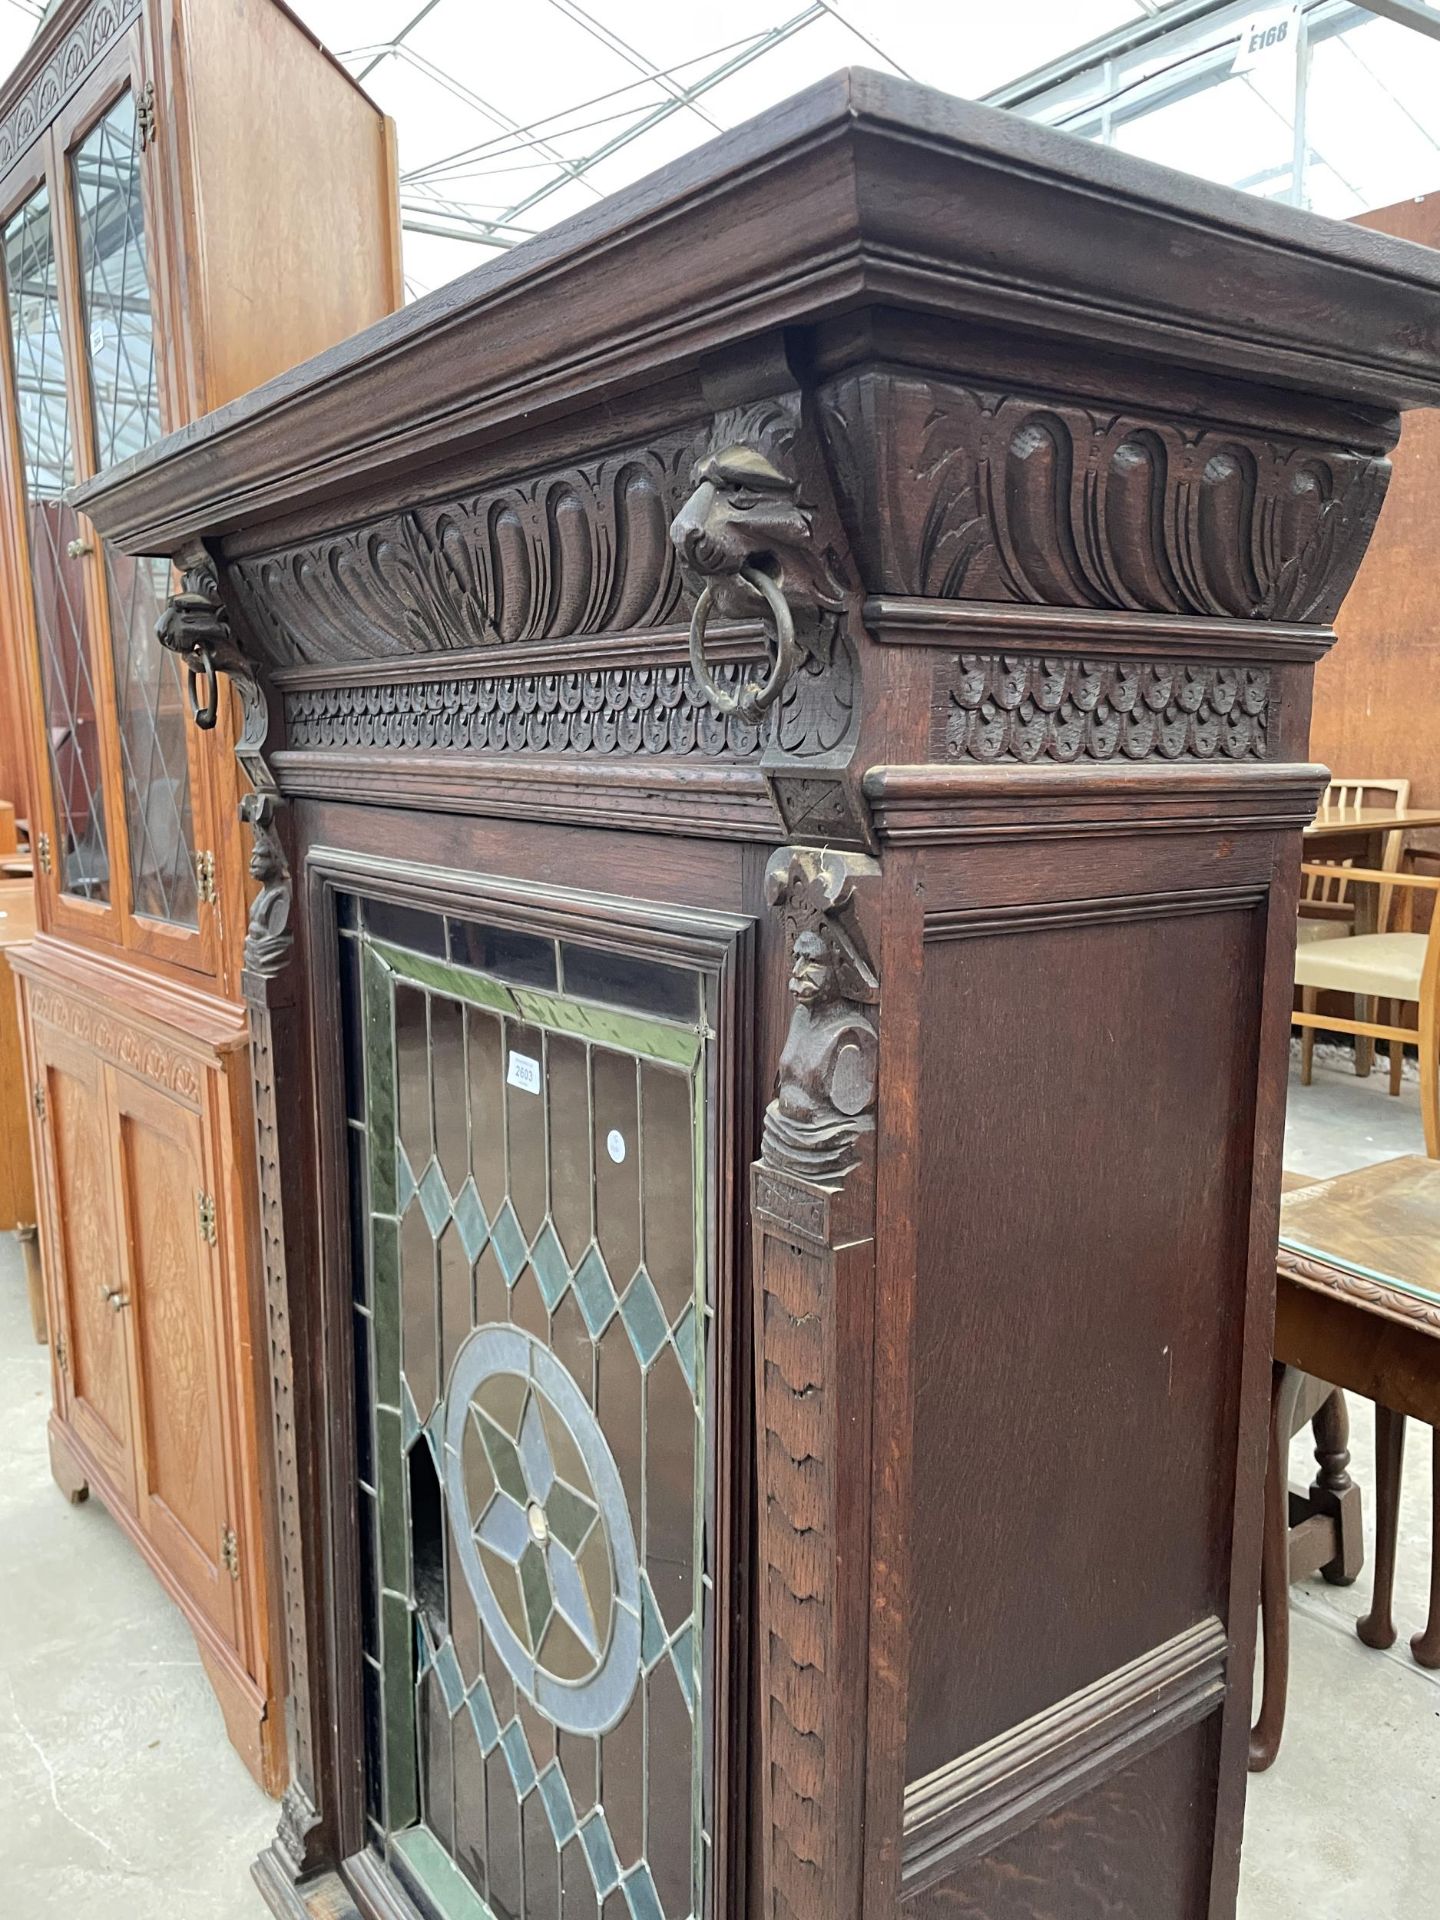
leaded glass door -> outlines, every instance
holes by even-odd
[[[219,945],[197,854],[197,822],[210,816],[203,745],[188,725],[180,666],[156,642],[153,628],[171,585],[169,564],[114,554],[65,500],[65,490],[148,446],[163,430],[155,320],[152,214],[147,147],[135,104],[142,77],[140,36],[133,33],[115,45],[36,143],[35,177],[0,212],[11,389],[15,396],[14,492],[21,505],[19,572],[27,576],[45,755],[41,861],[51,904],[48,924],[94,933],[185,966],[214,971]]]
[[[340,936],[350,1085],[368,1840],[387,1865],[449,1920],[679,1920],[708,1911],[712,1784],[708,1768],[713,1591],[712,1269],[710,1225],[713,977],[502,929],[364,902]]]

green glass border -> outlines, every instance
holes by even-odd
[[[578,1036],[615,1049],[659,1062],[694,1069],[702,1054],[706,1037],[699,1027],[629,1013],[541,989],[509,985],[485,974],[384,943],[366,940],[366,951],[373,951],[395,975],[552,1032]]]

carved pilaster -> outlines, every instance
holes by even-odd
[[[860,1503],[841,1500],[841,1488],[861,1485],[868,1451],[869,1300],[874,1274],[874,1153],[878,983],[853,917],[854,882],[875,870],[866,857],[792,846],[775,853],[767,870],[767,896],[785,917],[795,1003],[752,1181],[756,1298],[759,1445],[760,1672],[765,1920],[838,1912],[852,1873],[860,1826],[861,1765],[858,1744],[845,1733],[847,1707],[863,1690],[865,1636]]]
[[[311,1396],[295,1394],[296,1356],[315,1352],[303,1297],[292,1298],[289,1274],[306,1270],[298,1249],[306,1215],[292,1192],[298,1156],[281,1150],[278,1114],[302,1110],[304,1038],[288,984],[279,983],[291,951],[291,872],[277,824],[282,798],[263,753],[270,719],[265,689],[234,634],[209,555],[199,550],[181,557],[183,590],[171,599],[155,628],[160,642],[183,660],[190,678],[192,714],[200,727],[215,725],[220,674],[237,689],[242,713],[235,754],[251,784],[238,809],[252,833],[251,876],[258,885],[249,912],[241,983],[249,1018],[267,1349],[275,1452],[275,1491],[287,1684],[287,1740],[290,1781],[283,1803],[274,1850],[297,1879],[325,1862],[314,1853],[322,1833],[317,1776],[315,1689],[321,1678],[310,1670],[309,1647],[319,1644],[318,1532],[303,1517],[316,1511],[316,1452]]]

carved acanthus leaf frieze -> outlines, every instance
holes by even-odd
[[[950,760],[1039,762],[1265,759],[1272,687],[1268,669],[1252,666],[960,654],[948,657],[939,670],[943,758]]]
[[[953,599],[1283,621],[1327,622],[1339,606],[1364,551],[1391,472],[1388,460],[1345,448],[1287,442],[1261,434],[885,372],[850,377],[825,390],[820,411],[848,524],[869,590]]]
[[[778,1068],[776,1092],[765,1113],[760,1164],[768,1170],[822,1183],[841,1179],[854,1165],[861,1136],[873,1130],[878,1064],[878,1035],[869,1009],[879,1001],[879,985],[849,911],[856,871],[870,868],[863,857],[805,847],[785,847],[772,856],[766,871],[766,898],[782,911],[792,963],[790,990],[795,1002]]]
[[[275,664],[339,662],[469,649],[587,634],[652,629],[679,616],[681,575],[665,530],[684,493],[695,428],[650,446],[628,448],[514,483],[389,516],[378,522],[236,562],[228,571],[259,640]]]

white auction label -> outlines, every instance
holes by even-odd
[[[622,1133],[616,1129],[612,1129],[607,1133],[606,1144],[607,1152],[613,1163],[620,1164],[624,1162],[627,1152],[626,1142]]]
[[[538,1095],[541,1090],[541,1068],[538,1059],[513,1051],[509,1057],[507,1076],[508,1084],[521,1090]]]
[[[1299,33],[1299,5],[1269,8],[1252,16],[1243,25],[1231,69],[1232,74],[1243,74],[1282,55],[1288,55],[1292,63],[1296,56],[1296,46]]]

